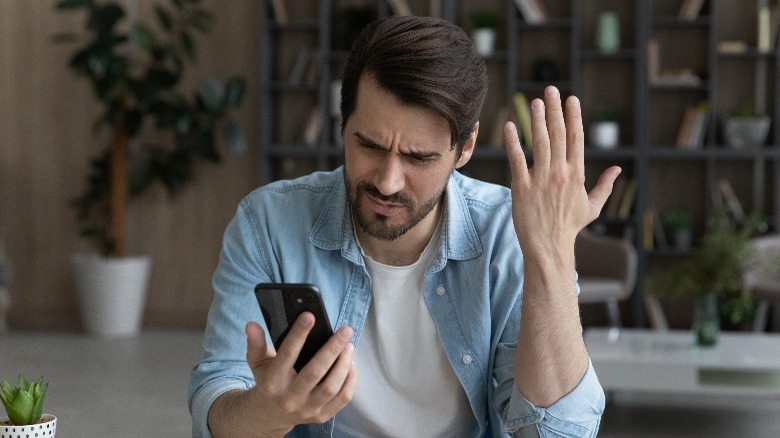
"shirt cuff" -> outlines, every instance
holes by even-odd
[[[588,369],[582,379],[575,388],[552,405],[546,408],[537,407],[527,400],[514,385],[506,412],[505,430],[511,434],[524,427],[536,424],[541,436],[547,436],[541,431],[548,431],[566,436],[591,437],[596,436],[605,404],[604,392],[589,358]]]
[[[192,420],[192,434],[193,438],[211,438],[211,434],[208,425],[208,412],[213,402],[221,395],[232,390],[245,390],[249,389],[247,383],[241,380],[231,379],[220,379],[204,386],[193,396],[190,408]]]

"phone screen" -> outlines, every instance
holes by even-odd
[[[301,313],[308,311],[314,315],[315,323],[306,340],[294,367],[296,371],[300,371],[333,334],[333,331],[320,295],[318,288],[312,284],[296,283],[260,283],[255,288],[255,293],[273,344],[278,349],[289,331],[290,327]]]

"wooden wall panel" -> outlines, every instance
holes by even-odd
[[[106,135],[92,136],[91,127],[98,110],[86,81],[75,76],[66,66],[73,46],[54,44],[51,36],[61,31],[81,29],[84,16],[55,12],[54,1],[0,0],[0,225],[14,273],[10,287],[13,303],[12,328],[78,330],[80,325],[69,258],[72,253],[90,249],[77,235],[74,212],[67,202],[83,189],[89,160],[105,144]],[[250,83],[246,102],[239,113],[248,131],[250,152],[240,157],[229,156],[219,165],[202,164],[197,170],[195,183],[173,200],[162,189],[154,190],[134,205],[136,249],[153,256],[153,268],[146,313],[147,326],[202,327],[211,297],[210,278],[217,260],[222,233],[240,198],[259,182],[256,148],[257,137],[258,4],[257,0],[207,1],[216,18],[215,27],[208,36],[199,39],[199,66],[192,72],[193,85],[206,73],[224,79],[233,74],[243,74]],[[151,1],[126,0],[135,15],[151,17]]]

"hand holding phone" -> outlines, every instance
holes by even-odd
[[[299,372],[330,338],[334,334],[317,286],[311,284],[297,283],[261,283],[255,286],[255,294],[270,336],[275,348],[279,348],[291,327],[300,314],[306,311],[311,312],[315,318],[315,324],[308,336],[294,365],[294,369]]]

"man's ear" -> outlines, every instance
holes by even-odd
[[[468,163],[472,155],[474,150],[479,129],[479,121],[475,125],[474,129],[468,139],[465,143],[462,150],[461,154],[455,165],[455,168],[459,168],[463,166]]]

